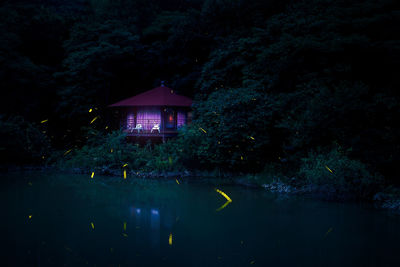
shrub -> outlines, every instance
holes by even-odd
[[[139,168],[145,164],[146,160],[143,159],[143,155],[138,158],[138,147],[131,144],[126,141],[126,135],[120,131],[116,131],[109,134],[102,134],[94,130],[89,133],[87,144],[80,149],[74,150],[70,153],[64,156],[64,158],[58,162],[60,167],[64,167],[68,168],[73,167],[88,168],[92,169],[101,167],[105,167],[113,169],[121,168],[126,162],[130,168]]]
[[[103,134],[92,129],[88,133],[88,141],[82,148],[76,149],[59,159],[58,164],[60,168],[82,168],[90,170],[100,169],[107,170],[116,170],[121,169],[124,164],[128,164],[125,169],[139,171],[170,171],[183,169],[180,159],[182,155],[177,148],[179,144],[175,142],[167,142],[163,144],[153,146],[149,143],[142,147],[137,144],[133,144],[127,141],[126,134],[121,131],[115,131],[109,134]]]
[[[379,190],[379,184],[382,183],[380,175],[371,173],[363,163],[359,161],[351,159],[343,152],[334,149],[328,152],[310,152],[307,158],[302,159],[302,164],[299,173],[306,183],[309,183],[319,185],[327,185],[332,187],[338,191],[352,193],[362,197],[370,197]]]

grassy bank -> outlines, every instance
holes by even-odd
[[[350,158],[347,152],[337,147],[312,151],[302,158],[288,160],[281,158],[277,161],[266,162],[263,170],[259,172],[233,171],[227,168],[223,168],[213,163],[212,158],[208,160],[200,156],[201,148],[197,146],[189,147],[194,142],[189,142],[190,134],[184,132],[176,139],[160,145],[153,145],[149,143],[143,146],[126,142],[126,137],[121,131],[105,135],[98,133],[92,135],[85,146],[79,149],[74,149],[56,153],[54,157],[49,159],[49,163],[64,171],[91,174],[141,178],[156,178],[160,177],[186,179],[193,178],[202,179],[206,177],[228,178],[238,184],[261,187],[274,192],[304,194],[315,196],[319,198],[335,200],[351,200],[374,201],[385,207],[398,208],[397,203],[400,196],[398,191],[386,184],[382,175],[373,171],[360,161]]]

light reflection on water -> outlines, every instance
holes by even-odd
[[[400,236],[400,218],[374,210],[370,207],[352,203],[334,203],[290,197],[275,196],[264,191],[228,186],[221,187],[234,201],[219,211],[215,210],[226,202],[210,185],[177,183],[173,181],[124,181],[97,176],[93,179],[83,176],[27,174],[19,176],[17,182],[4,182],[0,188],[0,207],[4,215],[0,221],[2,241],[0,266],[200,266],[360,266],[400,266],[398,253]],[[1,177],[3,182],[16,177]],[[170,246],[170,234],[173,239]]]

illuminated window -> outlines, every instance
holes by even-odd
[[[177,113],[177,128],[180,128],[186,124],[186,113],[187,112],[179,111]]]
[[[153,125],[158,124],[161,128],[161,112],[159,108],[154,108],[148,107],[150,108],[142,108],[138,109],[137,115],[136,124],[141,124],[143,129],[146,130],[150,130],[155,126]]]
[[[127,118],[127,128],[130,129],[135,127],[135,124],[134,113],[128,113]]]
[[[175,114],[174,110],[170,109],[166,109],[165,111],[166,119],[165,127],[168,129],[174,129],[175,127]]]

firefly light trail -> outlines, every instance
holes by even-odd
[[[222,191],[218,189],[215,189],[218,193],[222,195],[227,201],[220,207],[217,209],[215,210],[218,211],[219,211],[223,209],[232,202],[231,198],[225,193]]]

